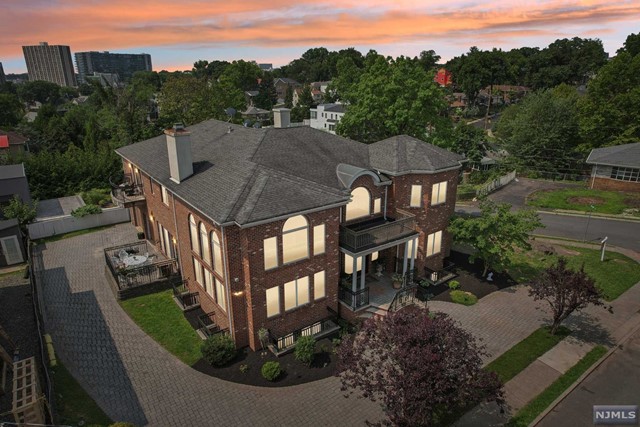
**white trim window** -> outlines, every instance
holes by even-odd
[[[442,204],[446,202],[447,190],[447,181],[443,181],[432,186],[431,205],[435,205]]]
[[[284,264],[308,258],[309,256],[309,234],[308,230],[309,226],[306,218],[301,215],[289,218],[284,224],[282,233],[283,243],[283,262]]]
[[[188,217],[189,222],[189,226],[191,243],[191,248],[194,253],[200,254],[199,241],[198,236],[198,232],[196,222],[194,216],[190,213]]]
[[[192,257],[194,270],[195,274],[195,278],[197,283],[204,288],[205,288],[205,283],[203,277],[203,268],[200,262],[194,257]]]
[[[353,219],[369,216],[370,212],[371,196],[368,190],[364,187],[357,187],[351,191],[352,200],[346,205],[346,221],[349,221]]]
[[[216,301],[222,310],[226,312],[227,311],[226,294],[226,289],[225,291],[224,283],[218,279],[214,277],[216,290],[215,289],[216,295]]]
[[[324,270],[314,274],[314,301],[326,297],[326,286],[325,284],[326,280],[325,275],[326,277],[326,273]]]
[[[205,289],[206,293],[210,295],[211,297],[215,299],[214,281],[214,277],[212,273],[207,269],[205,267],[204,271]]]
[[[613,179],[617,180],[633,182],[640,182],[640,169],[636,168],[625,167],[621,167],[613,166],[610,177]]]
[[[380,213],[381,211],[381,198],[374,198],[373,211],[374,214]]]
[[[200,236],[199,243],[201,251],[201,258],[206,262],[204,263],[210,264],[211,261],[210,256],[210,248],[207,242],[207,232],[204,224],[201,222],[199,225]]]
[[[421,207],[422,187],[422,185],[412,185],[411,188],[410,203],[410,207]]]
[[[309,277],[305,276],[286,283],[284,285],[284,305],[285,311],[294,309],[306,304],[309,303]]]
[[[164,204],[168,206],[169,206],[168,195],[168,193],[166,187],[163,185],[161,185],[161,199]]]
[[[280,314],[280,297],[279,286],[277,286],[266,290],[266,305],[267,317],[272,317]]]
[[[264,267],[265,271],[278,267],[278,256],[277,237],[272,237],[264,239],[263,244]]]
[[[438,231],[428,235],[427,241],[426,256],[431,256],[437,254],[441,252],[442,231]]]
[[[224,277],[223,272],[223,266],[222,253],[220,241],[218,236],[216,232],[212,231],[211,234],[211,242],[213,250],[213,261],[212,265],[215,271],[222,277]]]
[[[316,255],[325,254],[325,224],[314,226],[313,231],[313,246],[314,244],[313,254]]]

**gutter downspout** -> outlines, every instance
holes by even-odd
[[[230,280],[227,268],[227,260],[228,262],[226,240],[225,227],[221,227],[222,240],[223,248],[224,248],[223,255],[223,266],[225,281],[225,286],[227,297],[226,299],[227,303],[227,313],[230,330],[235,341],[235,331],[233,318],[232,313],[232,304],[230,288]]]
[[[385,221],[387,218],[387,200],[388,186],[385,186],[384,201],[383,214]]]
[[[175,235],[176,242],[180,241],[179,238],[179,233],[177,225],[177,219],[175,205],[175,196],[171,191],[172,202],[174,221],[174,225],[176,236]],[[179,252],[178,245],[173,242],[170,243],[176,247],[176,255],[181,273],[183,272],[183,270],[181,262],[181,257]]]

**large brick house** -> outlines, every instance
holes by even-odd
[[[427,271],[439,271],[449,250],[451,240],[446,230],[449,218],[453,214],[461,156],[407,136],[398,136],[367,145],[307,127],[254,129],[209,119],[185,129],[180,126],[167,130],[164,135],[118,149],[126,173],[132,181],[142,186],[143,197],[131,206],[132,222],[145,230],[147,238],[168,256],[178,258],[182,275],[191,291],[199,292],[202,309],[215,313],[215,318],[221,328],[228,328],[238,347],[260,348],[258,329],[265,328],[275,337],[291,336],[292,332],[307,327],[310,332],[333,312],[348,318],[364,308],[359,297],[368,292],[369,273],[376,270],[375,264],[385,262],[386,274],[416,272],[420,277]]]
[[[587,158],[586,163],[592,165],[592,169],[590,181],[590,188],[594,189],[620,191],[631,191],[636,192],[640,191],[640,142],[627,144],[593,149]]]

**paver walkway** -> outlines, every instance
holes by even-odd
[[[366,400],[344,397],[336,377],[302,385],[283,388],[260,388],[226,382],[197,372],[175,358],[137,327],[116,302],[104,277],[104,256],[101,248],[126,243],[135,239],[135,229],[127,223],[105,230],[46,244],[42,251],[42,284],[46,327],[51,334],[59,357],[80,383],[112,419],[132,422],[138,425],[169,426],[188,426],[285,425],[308,426],[341,424],[347,426],[364,425],[365,420],[377,421],[383,416],[378,405]]]
[[[318,425],[363,425],[365,420],[378,421],[383,415],[378,405],[362,399],[344,398],[337,379],[331,378],[298,386],[283,388],[260,388],[230,383],[196,372],[175,358],[138,328],[115,301],[104,276],[104,257],[102,248],[134,241],[135,231],[131,225],[125,224],[113,228],[47,244],[41,251],[41,283],[45,306],[45,321],[61,360],[110,417],[143,425]],[[460,322],[461,326],[482,340],[488,351],[485,362],[489,362],[533,332],[548,318],[540,304],[534,303],[522,285],[499,291],[484,298],[476,305],[469,307],[451,303],[432,301],[428,306],[433,310],[446,312]],[[605,344],[611,343],[640,306],[640,285],[636,285],[614,303],[614,315],[596,307],[569,319],[568,324],[578,338]]]

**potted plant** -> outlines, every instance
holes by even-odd
[[[403,275],[399,273],[393,273],[392,276],[393,289],[400,289],[402,285],[403,279]]]

